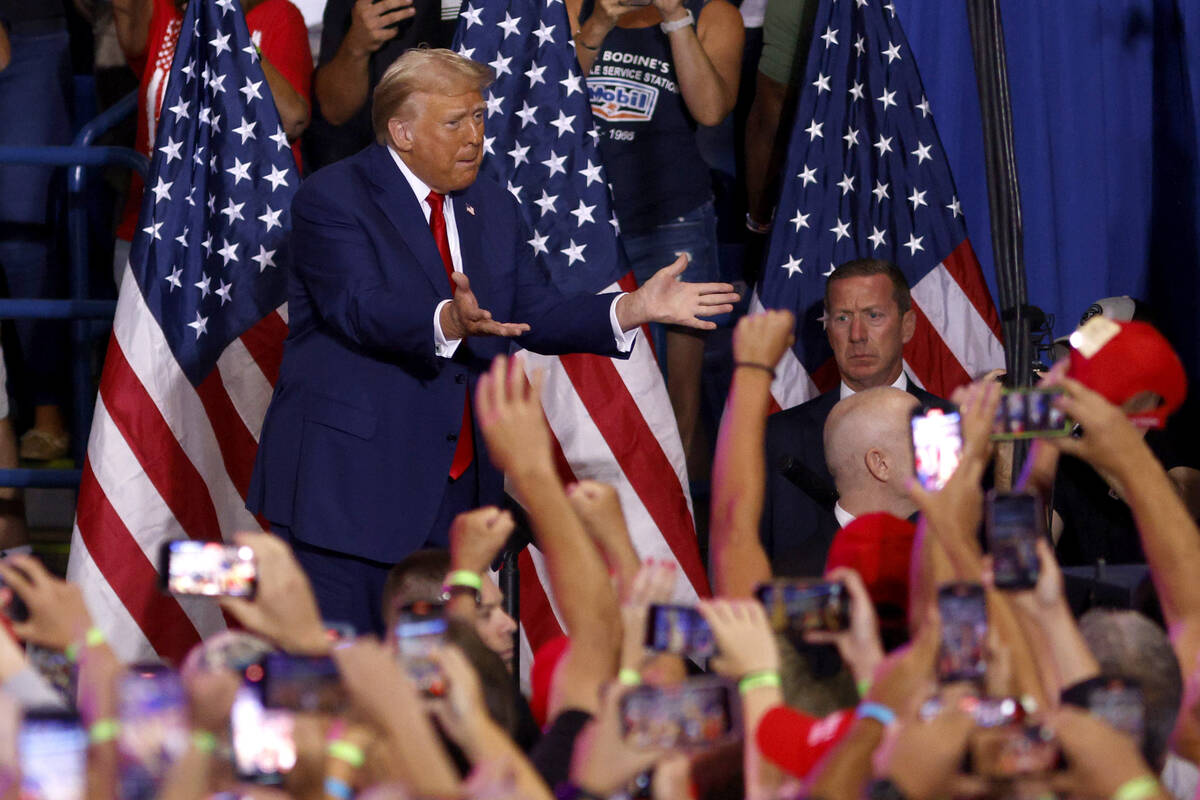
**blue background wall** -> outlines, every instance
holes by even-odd
[[[1005,30],[1024,227],[1024,250],[1030,302],[1056,316],[1055,335],[1068,334],[1090,302],[1109,295],[1126,294],[1150,300],[1195,380],[1200,374],[1200,236],[1200,143],[1200,3],[1195,0],[1003,0],[1000,5]],[[996,298],[978,100],[964,1],[894,0],[916,58],[959,191],[972,240]]]

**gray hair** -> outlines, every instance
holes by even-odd
[[[1175,726],[1183,694],[1183,680],[1179,663],[1166,633],[1145,616],[1135,611],[1096,608],[1089,611],[1079,620],[1079,629],[1100,666],[1102,675],[1136,680],[1140,684],[1145,702],[1145,741],[1143,752],[1153,769],[1160,771],[1164,763],[1171,734]]]

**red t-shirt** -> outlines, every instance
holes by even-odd
[[[151,158],[161,106],[183,19],[173,0],[154,0],[145,51],[139,57],[130,59],[130,66],[141,76],[135,149]],[[271,63],[304,98],[309,98],[313,64],[306,27],[301,12],[288,0],[264,0],[246,15],[246,22],[253,42],[261,49],[263,57]],[[140,209],[143,185],[140,175],[134,173],[129,195],[117,234],[123,240],[132,241]],[[299,167],[301,155],[298,141],[293,143],[293,152]]]

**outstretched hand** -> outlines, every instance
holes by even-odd
[[[707,330],[715,329],[715,323],[701,318],[730,312],[740,296],[729,283],[693,283],[679,280],[688,263],[687,254],[681,254],[673,263],[660,269],[637,290],[621,298],[617,306],[617,318],[622,330],[628,331],[650,322]]]
[[[442,307],[439,319],[443,334],[447,340],[455,340],[475,336],[496,336],[510,338],[520,336],[531,329],[527,323],[507,323],[494,320],[490,311],[480,307],[477,299],[470,287],[470,281],[464,273],[454,272],[451,278],[456,287],[452,301]]]

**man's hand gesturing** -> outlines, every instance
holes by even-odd
[[[622,330],[629,331],[643,324],[651,322],[708,330],[715,329],[715,323],[700,318],[730,312],[740,297],[729,283],[694,283],[678,280],[688,265],[686,254],[681,254],[673,263],[660,269],[638,289],[622,298],[617,305],[617,317]]]
[[[488,336],[517,337],[531,329],[527,323],[505,323],[494,320],[491,313],[485,309],[480,308],[477,298],[471,290],[469,280],[464,273],[454,272],[452,279],[457,287],[452,301],[442,306],[439,320],[444,337],[449,340],[462,339],[471,336]]]

